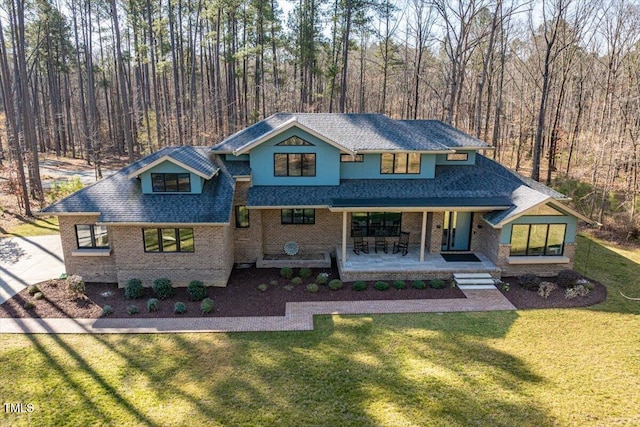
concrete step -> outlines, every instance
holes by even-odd
[[[488,279],[492,278],[491,274],[487,273],[454,273],[453,278],[454,276],[454,279]]]
[[[461,285],[457,287],[462,290],[487,290],[498,289],[493,285]]]
[[[457,285],[494,285],[494,279],[490,278],[466,278],[464,279],[456,278],[455,281]]]

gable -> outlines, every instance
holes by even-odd
[[[200,194],[202,190],[204,179],[199,175],[188,169],[169,160],[165,160],[145,170],[139,175],[142,192],[145,194],[155,194],[166,193],[170,194],[178,192],[188,194]],[[163,179],[175,179],[185,183],[189,188],[188,192],[183,188],[179,190],[173,191],[168,190],[160,192],[154,191],[154,179],[156,182]]]

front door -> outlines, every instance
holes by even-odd
[[[446,211],[444,214],[443,230],[441,251],[468,251],[470,247],[471,233],[471,228],[473,216],[473,212],[456,212]]]

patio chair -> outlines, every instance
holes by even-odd
[[[377,253],[378,248],[382,249],[385,253],[387,253],[388,243],[385,237],[384,231],[382,230],[377,230],[375,236],[375,252]]]
[[[400,234],[399,240],[398,242],[394,242],[393,248],[393,252],[394,254],[400,252],[402,252],[403,257],[404,256],[408,253],[408,249],[409,239],[410,234],[411,233],[402,231]]]
[[[361,251],[367,254],[369,253],[368,246],[368,241],[364,240],[362,233],[358,232],[354,232],[353,237],[353,250],[355,254],[359,255]]]

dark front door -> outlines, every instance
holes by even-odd
[[[473,213],[471,212],[466,212],[446,211],[444,214],[443,230],[441,251],[468,251],[470,247],[471,233],[471,228]]]

